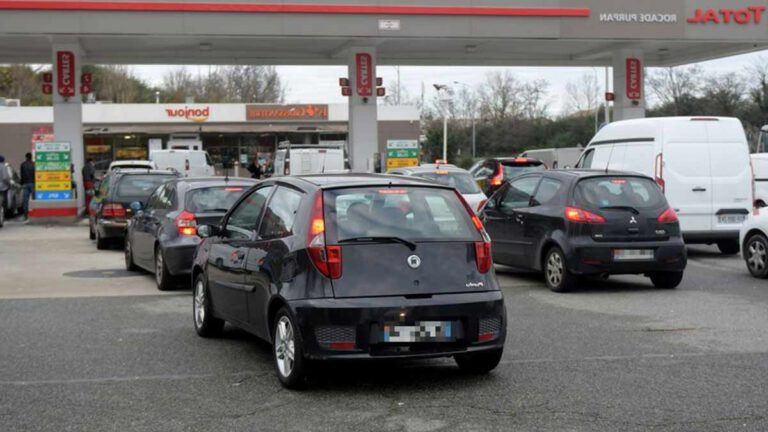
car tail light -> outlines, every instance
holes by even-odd
[[[568,221],[580,223],[593,224],[604,224],[606,220],[602,216],[585,210],[571,207],[565,207],[565,217]]]
[[[659,153],[656,157],[654,170],[654,174],[655,180],[661,189],[663,194],[665,191],[665,182],[663,178],[663,154]]]
[[[179,233],[183,235],[192,236],[197,235],[197,225],[196,216],[192,213],[186,211],[182,211],[175,219],[175,224]]]
[[[111,204],[105,204],[102,208],[101,213],[102,217],[108,218],[115,217],[126,217],[126,211],[121,204],[109,203]]]
[[[185,171],[189,171],[190,169],[190,164],[188,159],[186,160],[185,161]]]
[[[528,158],[522,157],[518,157],[514,159],[515,164],[516,163],[527,163],[529,162]]]
[[[503,182],[503,168],[501,164],[502,163],[498,163],[497,170],[497,174],[492,177],[491,180],[491,185],[495,187],[501,186]]]
[[[474,243],[475,248],[476,262],[477,270],[481,273],[487,273],[492,268],[491,239],[485,230],[481,220],[458,191],[454,191],[456,195],[466,210],[471,219],[473,224],[481,235],[483,241],[478,241]]]
[[[672,208],[668,208],[658,216],[657,221],[660,223],[673,223],[678,222],[678,217],[675,211]]]
[[[311,260],[319,272],[330,279],[337,279],[341,278],[342,272],[342,255],[341,246],[337,245],[325,245],[325,221],[323,211],[323,205],[322,190],[316,195],[311,214],[310,221],[310,228],[308,238],[308,250]]]

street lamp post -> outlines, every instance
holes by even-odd
[[[446,85],[437,84],[433,84],[434,88],[443,95],[440,100],[443,102],[443,110],[444,108],[443,117],[443,155],[442,160],[447,164],[447,131],[448,109],[448,104],[450,101],[449,94],[450,88]]]

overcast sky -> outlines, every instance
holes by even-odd
[[[425,97],[428,102],[432,99],[434,92],[431,84],[438,83],[450,84],[458,82],[473,86],[481,82],[489,71],[509,69],[520,80],[546,79],[550,84],[550,112],[557,115],[562,109],[562,96],[566,83],[586,73],[596,73],[602,86],[604,82],[604,68],[565,68],[521,67],[506,68],[488,67],[400,67],[401,85],[407,93],[415,97],[420,97],[422,84],[426,90]],[[338,66],[279,66],[278,70],[286,88],[286,103],[344,103],[346,98],[341,96],[337,78],[347,75],[346,67]],[[759,57],[768,57],[768,52],[763,52],[738,56],[700,63],[707,72],[717,73],[742,71]],[[175,66],[134,66],[134,71],[142,78],[154,84],[160,83],[164,75]],[[396,67],[380,66],[377,74],[384,79],[386,86],[393,86],[396,81]],[[194,73],[206,73],[208,66],[188,66],[189,70]]]

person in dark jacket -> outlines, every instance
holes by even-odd
[[[255,156],[252,160],[251,164],[247,167],[248,171],[251,173],[251,177],[255,179],[261,179],[262,175],[262,170],[260,165],[258,161],[258,156]]]
[[[90,208],[90,202],[92,198],[94,192],[95,174],[96,172],[93,160],[94,159],[88,158],[85,164],[82,169],[83,184],[84,188],[85,205],[86,209]]]
[[[29,199],[33,196],[35,189],[35,165],[32,159],[32,154],[27,152],[25,156],[26,160],[21,164],[20,171],[20,178],[23,189],[23,210],[25,221],[28,221],[29,209]]]

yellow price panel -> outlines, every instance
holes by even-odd
[[[387,158],[387,169],[401,168],[404,167],[419,166],[419,158]]]
[[[38,191],[64,191],[71,190],[72,188],[71,182],[49,181],[43,182],[37,182],[35,185],[35,189]]]
[[[71,173],[66,171],[54,171],[50,172],[38,171],[35,174],[36,182],[71,182]]]

